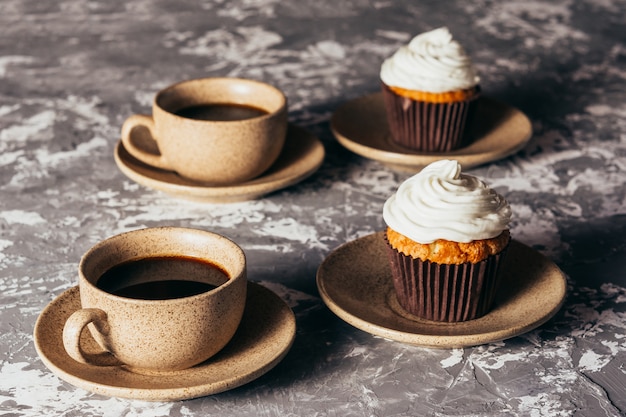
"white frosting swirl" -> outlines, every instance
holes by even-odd
[[[381,67],[380,78],[387,85],[406,89],[437,93],[467,89],[476,86],[480,81],[472,62],[460,44],[452,39],[452,35],[445,26],[419,35],[412,39],[409,44],[398,49],[394,55],[384,61]]]
[[[511,216],[510,206],[504,198],[476,177],[461,173],[461,165],[455,160],[440,160],[429,165],[420,172],[402,183],[395,194],[386,201],[383,210],[383,218],[387,225],[394,230],[419,243],[426,244],[439,239],[466,243],[471,241],[496,237],[504,230],[508,229]]]

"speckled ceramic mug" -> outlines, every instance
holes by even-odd
[[[225,77],[199,79],[180,82],[158,92],[154,100],[152,116],[136,114],[125,120],[122,129],[122,142],[127,151],[134,157],[151,166],[177,172],[181,177],[215,186],[241,183],[259,176],[276,161],[284,145],[287,128],[287,99],[280,90],[268,84],[247,79]],[[146,128],[151,135],[139,134],[138,128]],[[141,140],[150,135],[153,141]]]
[[[231,340],[241,320],[245,306],[247,283],[245,254],[239,246],[223,236],[206,231],[185,228],[161,227],[141,229],[113,236],[95,245],[82,258],[79,265],[79,286],[82,309],[74,312],[64,325],[63,340],[66,351],[76,361],[93,365],[118,365],[128,367],[137,372],[149,373],[182,370],[203,362],[218,352]],[[160,299],[151,299],[142,293],[130,296],[117,290],[164,284],[168,280],[176,280],[173,288],[177,294],[160,295]],[[86,327],[105,352],[86,352],[81,347],[81,335]],[[180,290],[184,280],[207,285],[204,291],[181,297]],[[199,269],[173,272],[173,260],[192,263]],[[138,265],[145,260],[160,262],[154,270],[141,266],[129,272],[128,266]],[[115,278],[106,285],[101,282],[107,276]]]

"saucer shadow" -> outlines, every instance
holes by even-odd
[[[608,283],[614,284],[626,288],[626,238],[626,214],[616,214],[608,217],[596,219],[575,219],[571,221],[562,223],[559,227],[561,237],[566,246],[566,252],[561,255],[561,262],[563,270],[568,273],[578,287],[598,288],[602,285]],[[590,205],[592,200],[590,195],[588,199]]]
[[[320,299],[317,305],[311,307],[306,314],[297,316],[297,332],[293,345],[283,359],[272,369],[258,378],[232,390],[217,394],[222,398],[229,397],[235,398],[257,392],[277,391],[288,389],[300,381],[308,380],[312,381],[322,379],[336,371],[337,362],[348,356],[355,338],[363,339],[362,344],[366,344],[371,342],[372,335],[358,330],[341,320],[325,307]]]

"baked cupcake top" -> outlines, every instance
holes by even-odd
[[[386,201],[383,208],[383,219],[390,228],[419,243],[428,244],[440,239],[465,243],[477,240],[494,238],[508,228],[511,216],[510,206],[504,198],[478,178],[461,172],[461,165],[456,160],[441,160],[428,165],[419,173],[411,177],[402,183],[395,194]]]
[[[460,90],[466,90],[475,87],[480,81],[473,64],[461,45],[454,40],[447,27],[443,27],[415,36],[409,44],[401,47],[389,58],[385,60],[381,67],[380,78],[387,86],[433,93],[439,93]]]

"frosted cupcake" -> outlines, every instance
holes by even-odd
[[[422,152],[445,152],[459,148],[467,144],[466,130],[475,107],[476,100],[480,94],[479,78],[471,60],[459,43],[455,41],[447,28],[443,27],[419,35],[412,39],[409,44],[401,47],[382,64],[380,75],[388,123],[393,141],[409,149]]]
[[[387,227],[385,235],[395,290],[399,304],[408,312],[419,317],[434,321],[457,322],[475,319],[487,313],[492,307],[499,280],[499,271],[510,241],[509,225],[511,214],[510,206],[504,198],[476,177],[461,173],[460,163],[452,160],[441,160],[427,166],[419,173],[403,182],[395,193],[384,204],[383,217]]]

